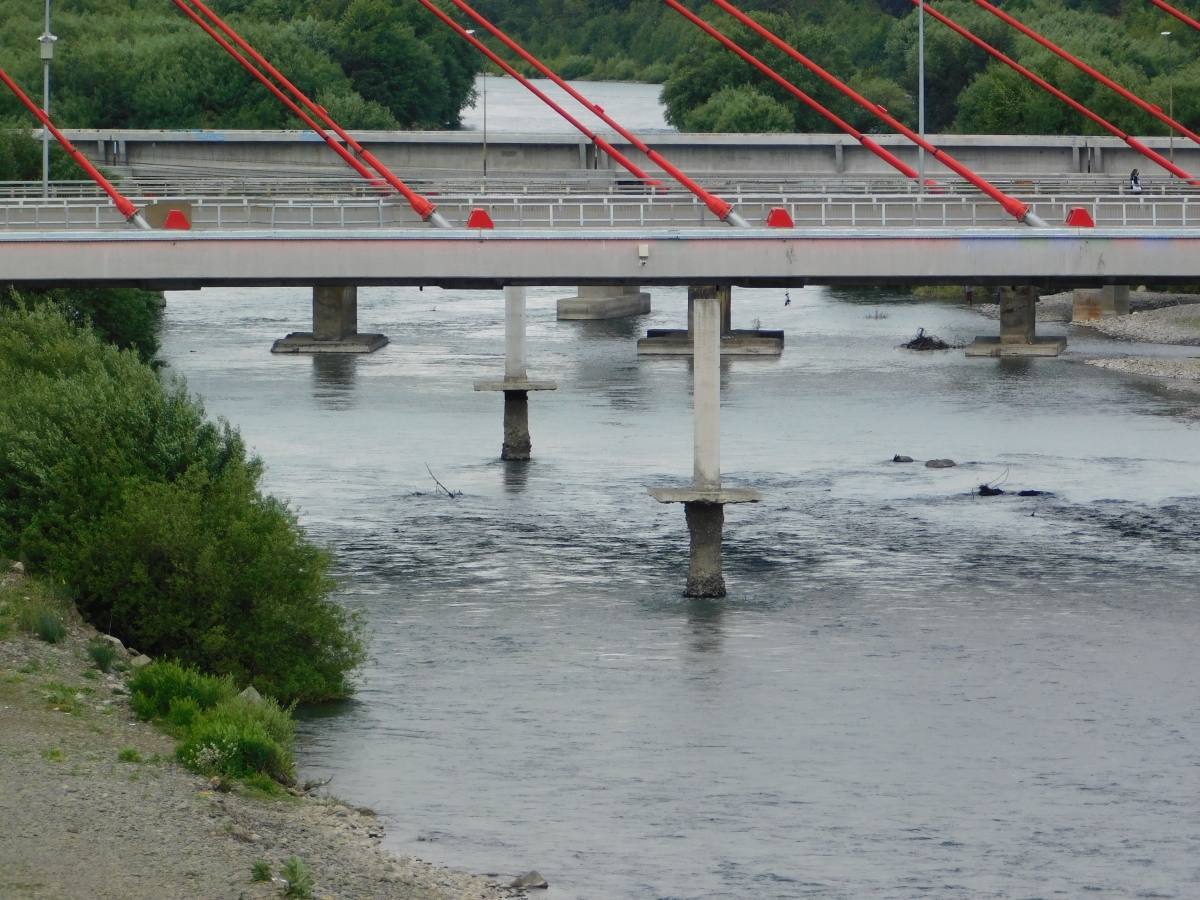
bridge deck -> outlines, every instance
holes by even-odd
[[[672,230],[613,228],[459,230],[403,229],[152,232],[0,232],[0,280],[22,284],[131,284],[183,288],[210,285],[311,285],[319,283],[468,286],[494,289],[506,284],[732,284],[752,286],[853,283],[896,284],[1023,284],[1081,286],[1114,283],[1194,283],[1200,280],[1200,228],[1151,229],[907,228],[728,229],[698,228]]]

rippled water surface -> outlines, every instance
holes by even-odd
[[[559,391],[530,396],[534,462],[501,464],[501,400],[470,385],[502,371],[501,293],[362,288],[359,328],[387,332],[393,343],[368,358],[276,357],[267,352],[273,338],[307,327],[311,295],[301,290],[215,290],[169,294],[164,354],[214,412],[231,418],[268,462],[268,488],[296,503],[314,538],[337,547],[343,601],[364,610],[373,650],[357,700],[305,721],[300,752],[305,775],[334,775],[333,790],[390,816],[389,846],[441,864],[509,875],[537,867],[552,884],[549,898],[1200,896],[1196,596],[1200,482],[1193,395],[1081,365],[1083,356],[1138,350],[1071,333],[1068,353],[1058,360],[996,361],[896,349],[921,326],[957,343],[998,325],[953,306],[805,289],[735,292],[735,325],[786,328],[784,356],[723,363],[723,466],[728,482],[765,491],[767,503],[727,508],[725,602],[684,601],[687,538],[681,508],[654,503],[645,486],[687,481],[691,471],[690,362],[636,357],[634,339],[649,325],[680,325],[686,316],[682,289],[655,289],[651,317],[602,323],[556,323],[553,302],[570,290],[530,289],[530,374],[558,380]],[[974,488],[1008,474],[1003,488],[1048,490],[1043,497],[977,497]],[[919,460],[951,456],[956,469],[926,470]],[[438,495],[426,466],[461,497]],[[916,465],[891,464],[895,452],[917,457]]]

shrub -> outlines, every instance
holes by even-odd
[[[289,883],[283,892],[283,896],[295,898],[310,898],[313,885],[313,879],[310,871],[300,857],[293,855],[286,860],[280,871],[281,876]]]
[[[51,305],[0,310],[0,520],[0,549],[65,576],[81,614],[155,657],[168,656],[210,672],[224,673],[282,699],[322,700],[352,693],[349,675],[365,658],[357,618],[331,601],[330,553],[310,543],[287,505],[260,492],[261,461],[248,457],[241,437],[230,425],[206,422],[202,405],[189,396],[181,380],[168,384],[134,355],[103,343],[92,329],[76,327]],[[169,700],[152,716],[163,717],[169,710]]]
[[[111,669],[116,657],[116,650],[111,644],[106,641],[95,641],[89,644],[88,651],[90,657],[98,668],[103,672],[109,672]]]
[[[44,641],[51,644],[58,644],[67,637],[67,629],[61,618],[51,611],[43,609],[38,612],[34,622],[33,631]]]
[[[180,761],[188,767],[207,775],[225,774],[237,778],[258,775],[265,775],[278,781],[291,781],[295,765],[288,740],[287,746],[280,743],[278,733],[272,734],[268,726],[275,724],[259,716],[256,708],[265,704],[253,704],[237,699],[220,704],[211,710],[200,714],[194,719],[177,751]]]
[[[130,747],[120,749],[118,757],[119,761],[139,764],[143,762],[140,752],[136,748]]]
[[[166,718],[175,708],[182,709],[186,702],[198,712],[209,709],[236,696],[236,688],[231,678],[205,675],[194,668],[185,668],[174,660],[158,660],[143,667],[130,679],[131,705],[137,715],[144,720]]]
[[[251,882],[266,882],[271,881],[272,877],[271,867],[269,863],[266,859],[260,858],[255,860],[252,866],[251,877]]]

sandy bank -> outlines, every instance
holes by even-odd
[[[1036,308],[1036,322],[1055,323],[1071,323],[1074,298],[1073,290],[1054,294],[1043,295],[1039,298]],[[1162,309],[1200,301],[1200,296],[1188,294],[1173,294],[1145,291],[1130,291],[1130,307],[1131,313]],[[990,319],[999,320],[999,305],[995,303],[978,303],[970,308]],[[1090,326],[1097,321],[1109,322],[1113,318],[1086,323]],[[1123,319],[1128,317],[1116,317]]]
[[[52,646],[21,632],[0,633],[0,868],[0,897],[34,900],[179,900],[279,897],[281,882],[250,882],[253,861],[266,858],[276,876],[286,857],[301,856],[316,878],[312,897],[345,900],[497,898],[524,895],[487,879],[431,865],[380,849],[387,816],[348,808],[332,798],[321,800],[249,793],[240,787],[231,793],[215,793],[207,781],[173,762],[174,741],[153,727],[136,721],[129,708],[122,675],[98,673],[87,656],[87,645],[95,630],[76,624],[64,642]],[[134,748],[143,762],[120,761],[119,754],[126,748]],[[7,590],[19,589],[22,581],[6,574]]]

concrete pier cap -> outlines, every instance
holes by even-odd
[[[313,288],[312,332],[296,332],[276,341],[271,348],[271,353],[370,353],[387,345],[389,339],[383,334],[359,334],[358,329],[357,302],[357,285],[318,285]]]
[[[525,287],[509,285],[504,288],[505,306],[505,373],[502,381],[474,381],[474,391],[501,391],[505,394],[501,459],[507,461],[528,461],[531,457],[532,445],[528,419],[528,395],[529,391],[557,390],[556,381],[532,381],[528,378],[526,356],[527,297]]]
[[[694,346],[693,384],[694,428],[694,461],[693,482],[690,487],[650,487],[647,493],[662,503],[683,503],[690,536],[690,566],[684,596],[699,598],[718,598],[726,595],[721,556],[725,503],[758,502],[765,498],[759,491],[722,487],[720,470],[720,369],[722,306],[718,289],[695,289],[691,330]]]
[[[732,329],[732,285],[698,285],[688,287],[688,329],[648,329],[647,336],[637,342],[638,355],[656,355],[689,356],[693,354],[694,345],[693,336],[694,310],[697,299],[716,299],[720,305],[719,351],[721,355],[777,356],[782,353],[784,342],[784,331],[757,329]]]
[[[651,294],[637,285],[614,284],[577,287],[577,296],[558,299],[557,304],[557,319],[566,321],[581,320],[599,320],[647,314],[651,312]]]

